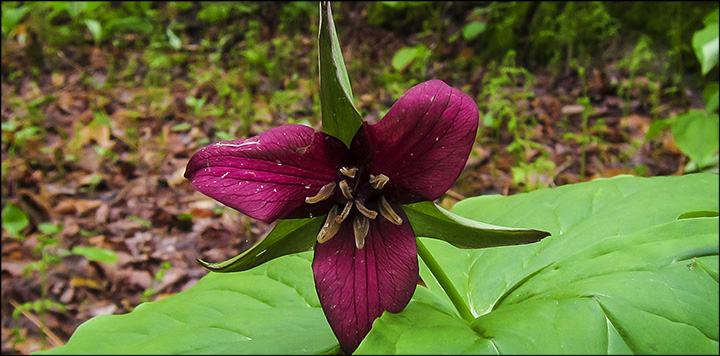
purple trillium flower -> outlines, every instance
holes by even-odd
[[[286,125],[272,129],[251,138],[215,143],[200,150],[189,161],[185,176],[197,190],[249,216],[269,223],[279,219],[316,217],[326,215],[325,222],[318,233],[312,265],[317,293],[326,317],[344,352],[352,353],[370,330],[373,321],[385,311],[397,313],[403,310],[413,295],[419,277],[416,236],[401,205],[437,199],[454,184],[466,162],[475,140],[479,119],[477,106],[470,97],[437,79],[416,85],[397,101],[381,121],[373,125],[365,123],[359,128],[349,148],[337,138],[301,125]]]

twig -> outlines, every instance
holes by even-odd
[[[53,347],[56,347],[64,345],[64,342],[53,332],[41,323],[36,316],[33,315],[26,310],[21,310],[21,313],[31,321],[35,325],[45,334],[46,334]],[[10,304],[15,308],[19,308],[19,304],[15,300],[10,300]]]
[[[451,189],[450,189],[446,191],[446,194],[451,197],[459,200],[463,200],[467,198],[463,195]]]

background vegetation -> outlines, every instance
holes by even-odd
[[[188,159],[198,148],[212,142],[250,136],[287,122],[320,126],[316,41],[318,8],[316,2],[99,2],[2,2],[2,353],[26,353],[63,344],[79,324],[95,315],[127,312],[143,301],[156,300],[188,288],[206,273],[194,259],[222,261],[253,245],[269,228],[196,193],[182,177]],[[717,4],[704,2],[408,2],[334,3],[335,20],[359,112],[370,122],[378,121],[407,89],[426,80],[438,78],[476,98],[483,123],[471,159],[458,182],[439,203],[447,207],[470,196],[515,193],[622,174],[641,176],[676,175],[702,170],[717,171],[717,65],[708,67],[695,55],[694,33],[717,24]]]

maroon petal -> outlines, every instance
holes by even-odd
[[[404,204],[425,200],[435,200],[454,184],[466,162],[475,140],[479,119],[477,105],[469,96],[439,80],[432,80],[415,86],[396,102],[384,118],[375,125],[364,124],[357,133],[351,148],[356,160],[365,160],[371,174],[384,174],[390,178],[386,193],[388,200]]]
[[[382,217],[370,221],[370,228],[363,249],[358,250],[355,245],[352,223],[344,223],[337,235],[327,242],[316,244],[313,265],[315,283],[320,301],[327,319],[346,354],[352,353],[357,347],[369,331],[374,320],[382,315],[383,311],[397,313],[403,310],[413,295],[418,278],[417,246],[414,233],[403,211],[398,207],[398,212],[405,222],[398,227]]]
[[[342,142],[330,136],[320,133],[315,133],[312,128],[300,125],[284,125],[270,130],[250,138],[216,143],[205,147],[194,155],[189,162],[185,174],[194,188],[226,205],[254,218],[268,222],[291,215],[298,217],[297,211],[319,215],[324,214],[328,208],[325,204],[310,205],[305,203],[305,198],[317,194],[321,187],[330,182],[335,181],[339,165],[348,160],[348,151]]]

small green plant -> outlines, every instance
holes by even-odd
[[[33,253],[40,259],[27,265],[23,272],[26,278],[30,278],[30,272],[36,271],[40,278],[40,298],[36,300],[22,303],[13,311],[13,318],[17,320],[23,312],[32,311],[40,316],[41,327],[44,328],[45,324],[46,313],[51,310],[65,311],[66,310],[64,305],[48,298],[48,281],[49,269],[53,266],[60,264],[61,260],[60,254],[58,250],[58,234],[62,230],[62,226],[49,223],[42,223],[37,227],[42,233],[35,235],[39,244],[33,248]],[[41,343],[43,350],[45,347],[45,333],[41,333]]]
[[[548,159],[549,155],[545,147],[531,140],[532,130],[537,123],[536,118],[528,114],[520,104],[525,103],[535,96],[531,89],[535,78],[527,69],[517,66],[515,60],[516,55],[515,51],[508,51],[500,67],[491,62],[489,73],[484,80],[483,90],[478,101],[478,105],[485,113],[482,118],[484,126],[494,131],[496,140],[500,142],[501,133],[504,128],[511,134],[513,141],[507,147],[507,151],[514,153],[516,165],[512,168],[514,183],[526,190],[532,190],[548,186],[554,177],[555,163]],[[536,156],[532,152],[538,152],[540,156],[532,160],[529,156]]]
[[[49,295],[49,289],[48,278],[53,267],[58,265],[62,262],[62,258],[71,255],[79,255],[84,256],[90,260],[106,263],[112,263],[117,262],[118,258],[113,251],[94,247],[76,246],[69,251],[60,246],[60,233],[63,228],[62,224],[56,224],[45,222],[37,225],[38,233],[31,235],[38,243],[33,249],[33,253],[38,259],[28,264],[23,271],[23,275],[27,278],[31,278],[31,274],[36,273],[40,279],[40,295],[38,299],[21,303],[16,306],[12,313],[13,319],[17,320],[23,314],[31,313],[39,315],[39,328],[46,329],[46,313],[51,310],[66,311],[65,305],[54,300]],[[26,239],[22,233],[30,224],[27,214],[21,209],[12,203],[7,203],[2,212],[3,227],[13,238]],[[46,332],[41,332],[41,348],[46,348]]]
[[[532,51],[537,58],[550,58],[550,63],[558,73],[560,68],[569,69],[572,60],[578,58],[588,58],[591,53],[600,48],[616,35],[619,27],[616,20],[608,13],[605,5],[597,0],[590,2],[542,2],[538,4],[531,23],[530,40]]]
[[[150,302],[157,293],[157,285],[162,283],[166,272],[172,268],[171,262],[167,261],[163,261],[160,265],[159,269],[155,274],[150,286],[142,292],[140,298],[141,302]]]
[[[657,81],[653,80],[654,73],[651,69],[657,57],[651,48],[652,40],[647,36],[641,36],[633,50],[624,58],[617,63],[617,69],[626,69],[629,73],[627,80],[623,80],[618,87],[618,94],[622,97],[624,102],[623,109],[623,116],[627,116],[630,109],[631,96],[645,94],[649,97],[652,107],[650,111],[656,116],[659,103],[660,85]],[[641,74],[646,75],[642,79],[637,76]]]
[[[595,136],[590,134],[588,128],[588,118],[594,111],[593,107],[590,104],[590,99],[585,96],[577,98],[577,103],[583,106],[583,110],[581,114],[582,118],[582,131],[578,134],[570,132],[563,136],[565,140],[573,140],[580,144],[581,149],[580,168],[580,181],[584,181],[586,174],[586,145],[592,140],[597,138]]]
[[[528,118],[523,110],[518,109],[517,103],[531,98],[535,95],[531,90],[534,81],[534,77],[527,69],[517,66],[515,61],[516,51],[509,51],[499,66],[493,61],[490,65],[489,74],[483,79],[483,90],[478,101],[479,108],[486,113],[482,118],[484,126],[495,130],[496,137],[499,137],[499,130],[504,124],[507,129],[516,138],[521,136],[519,130],[523,130],[523,125]]]
[[[718,173],[718,164],[720,160],[718,154],[720,136],[720,122],[718,114],[719,89],[718,82],[707,84],[703,91],[703,97],[706,107],[702,109],[692,109],[667,120],[655,120],[646,134],[646,141],[651,140],[666,129],[671,128],[677,146],[691,159],[684,167],[684,172],[707,171]],[[705,75],[718,65],[718,49],[719,33],[718,8],[704,19],[705,27],[694,34],[692,42],[695,53],[701,65],[702,74]]]

